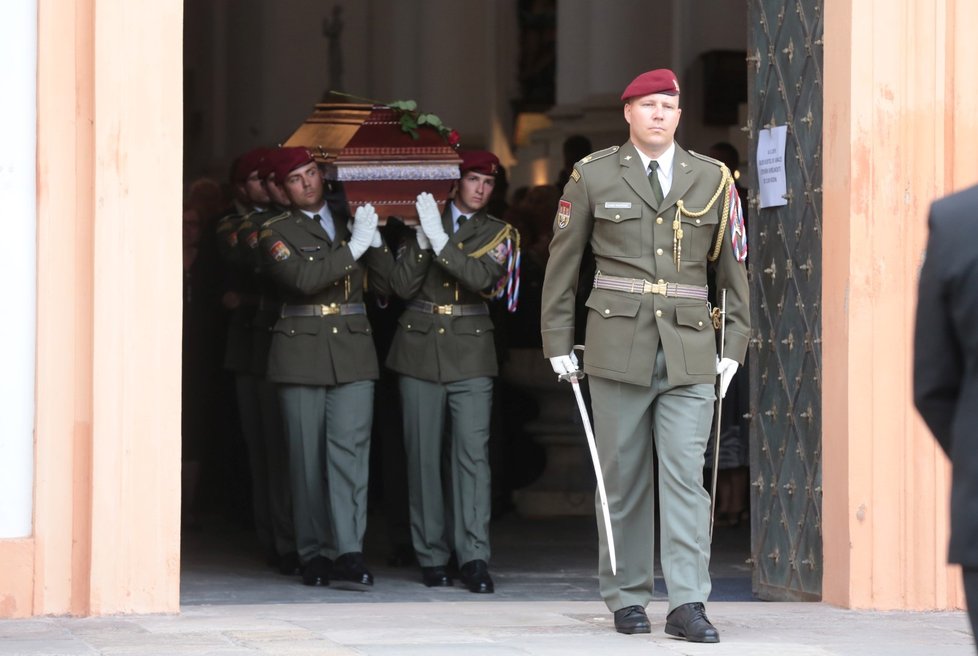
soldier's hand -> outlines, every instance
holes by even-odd
[[[416,237],[418,245],[422,250],[426,250],[431,248],[431,244],[429,240],[422,229],[420,225],[415,227]]]
[[[552,357],[549,359],[554,372],[559,376],[577,371],[578,367],[578,361],[576,356],[573,352],[568,355]]]
[[[379,246],[380,235],[377,228],[379,219],[372,205],[367,204],[357,208],[355,212],[351,237],[349,243],[350,250],[355,260],[360,258],[367,249],[375,243]]]
[[[721,398],[725,397],[726,392],[731,381],[734,375],[737,371],[739,367],[739,363],[732,359],[728,358],[718,359],[717,366],[717,372],[720,377],[720,394]]]
[[[439,254],[448,241],[448,236],[444,229],[436,203],[431,193],[423,192],[417,196],[416,206],[422,231],[429,241],[435,253]]]

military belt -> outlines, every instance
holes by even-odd
[[[488,307],[484,303],[476,304],[447,304],[441,305],[426,301],[420,300],[409,300],[406,305],[408,309],[433,314],[457,316],[470,316],[489,315]]]
[[[668,297],[683,298],[708,301],[708,290],[706,286],[701,286],[662,282],[654,283],[644,279],[638,279],[604,275],[599,272],[595,276],[593,286],[597,288],[639,294],[656,294]]]
[[[280,317],[284,318],[291,317],[328,316],[339,315],[343,316],[350,315],[361,315],[366,314],[365,304],[361,303],[353,303],[343,304],[331,303],[327,304],[293,305],[283,304],[280,310]]]

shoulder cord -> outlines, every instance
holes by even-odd
[[[732,182],[732,178],[726,166],[721,166],[721,179],[717,189],[703,210],[696,212],[687,210],[682,199],[677,200],[677,208],[673,223],[673,230],[674,234],[673,247],[674,261],[679,272],[681,261],[681,246],[683,235],[682,225],[680,215],[692,218],[702,217],[710,211],[724,190]],[[721,220],[718,236],[715,243],[713,252],[708,259],[712,262],[716,260],[719,255],[723,235],[725,231],[725,220]],[[724,201],[723,212],[725,218],[729,210],[729,194],[727,194]]]

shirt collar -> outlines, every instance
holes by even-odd
[[[662,176],[667,179],[671,179],[676,148],[675,142],[673,142],[662,155],[656,158]],[[636,148],[643,165],[643,170],[648,171],[649,163],[653,160],[640,150]]]
[[[326,203],[325,202],[319,210],[315,211],[300,210],[303,214],[310,218],[313,218],[318,215],[321,220],[331,216]]]

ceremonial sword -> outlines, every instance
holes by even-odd
[[[576,370],[558,376],[558,380],[562,380],[570,382],[578,405],[586,436],[596,477],[597,485],[602,511],[612,572],[616,575],[616,557],[613,533],[606,491],[601,470],[595,439],[591,426],[589,417],[580,387],[579,380],[585,376],[584,371]]]
[[[720,435],[721,430],[720,421],[722,405],[722,377],[718,376],[717,399],[715,418],[716,431],[715,431],[712,474],[709,535],[712,540],[716,504],[719,457]],[[719,317],[719,326],[720,336],[718,362],[723,360],[725,329],[725,302],[726,288],[720,290]]]

